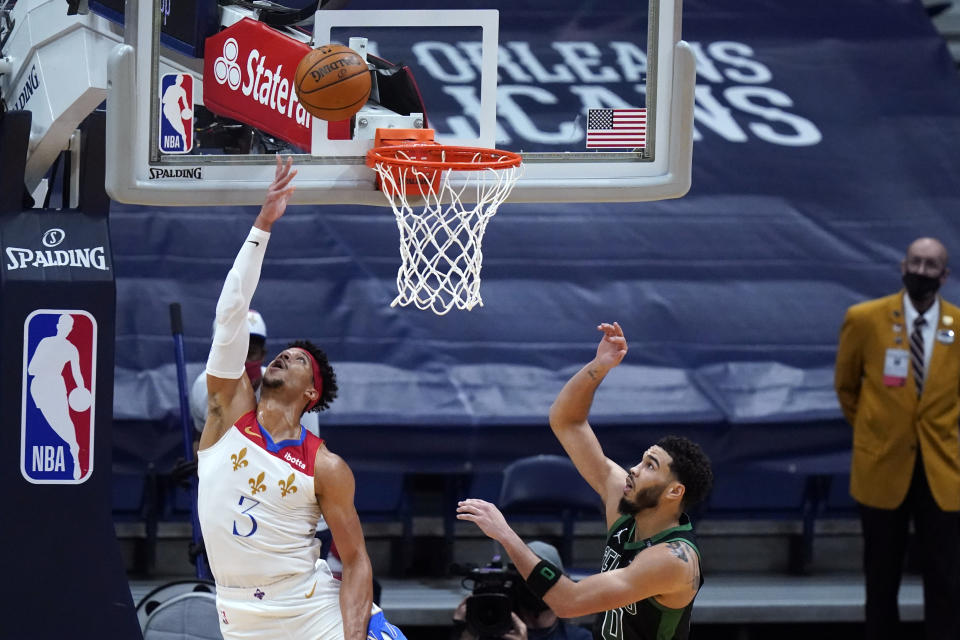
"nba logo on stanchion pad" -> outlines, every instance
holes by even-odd
[[[24,322],[23,388],[21,438],[21,472],[28,481],[35,483],[78,484],[88,479],[93,469],[94,404],[96,371],[96,319],[85,310],[41,310],[33,311]]]
[[[160,105],[159,149],[162,153],[173,154],[189,153],[193,147],[194,87],[194,80],[192,74],[164,74],[161,78],[159,97]]]

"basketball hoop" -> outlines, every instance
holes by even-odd
[[[428,142],[415,142],[374,148],[367,153],[367,165],[377,170],[379,187],[387,198],[395,214],[400,234],[401,265],[397,275],[398,295],[390,306],[413,304],[420,309],[443,315],[453,308],[469,310],[483,303],[479,292],[482,261],[481,244],[487,223],[510,193],[522,171],[522,159],[518,153],[489,149],[449,146]]]

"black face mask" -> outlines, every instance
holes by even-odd
[[[939,277],[933,277],[909,272],[902,275],[902,281],[911,299],[918,300],[922,300],[937,292],[940,286],[940,281]]]

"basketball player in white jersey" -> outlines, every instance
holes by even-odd
[[[282,164],[278,156],[276,174],[262,208],[225,281],[217,307],[214,338],[207,364],[208,416],[199,442],[199,515],[208,558],[217,586],[217,602],[223,639],[395,640],[405,636],[383,618],[382,612],[372,604],[372,571],[354,501],[354,478],[347,464],[300,424],[304,411],[325,409],[336,395],[336,379],[324,353],[308,342],[295,342],[272,360],[264,373],[259,402],[244,368],[248,342],[247,314],[273,224],[281,217],[294,190],[292,160]],[[343,562],[342,581],[335,579],[325,561],[320,558],[320,542],[314,535],[319,516],[324,516]]]

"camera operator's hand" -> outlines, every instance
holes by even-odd
[[[460,603],[455,610],[452,618],[455,623],[465,623],[466,619],[466,606],[467,600],[465,597]]]
[[[511,630],[503,635],[502,640],[527,640],[527,627],[515,612],[511,612],[511,620],[513,624]]]
[[[469,498],[458,503],[457,514],[457,519],[474,522],[487,536],[501,543],[512,531],[506,522],[504,517],[497,507],[490,503],[479,499]]]

